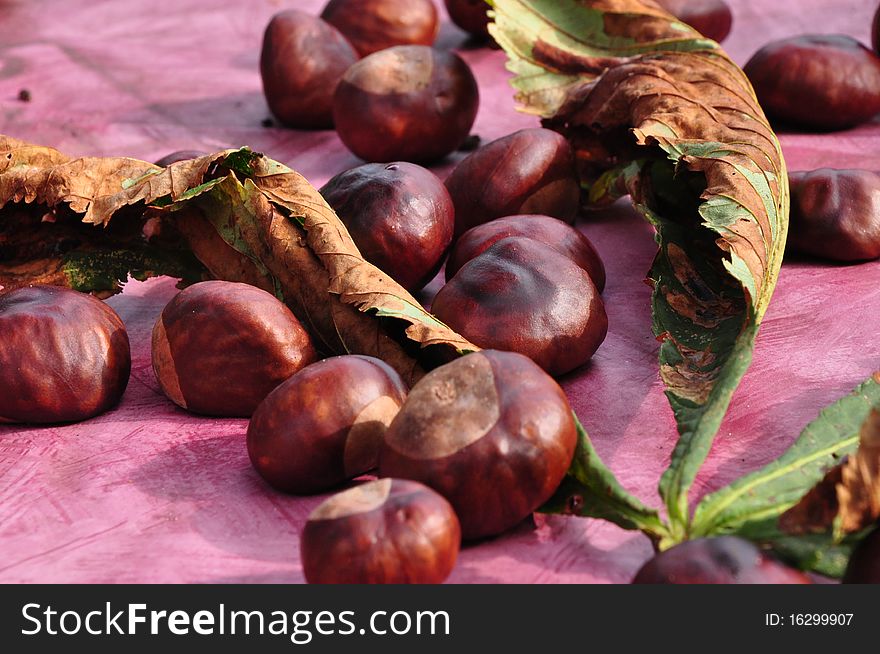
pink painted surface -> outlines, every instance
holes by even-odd
[[[184,413],[163,397],[150,369],[148,340],[152,324],[175,290],[171,279],[128,284],[125,293],[109,300],[128,325],[135,360],[130,385],[118,409],[81,424],[48,428],[0,427],[0,582],[302,582],[297,533],[321,497],[286,497],[267,488],[248,464],[244,440],[246,420],[209,420]],[[79,155],[127,155],[152,160],[176,149],[213,150],[247,144],[297,169],[316,185],[357,162],[331,132],[306,133],[260,126],[268,115],[257,70],[261,33],[271,14],[287,6],[319,12],[323,0],[228,2],[182,0],[124,3],[107,0],[0,0],[0,132]],[[787,261],[760,336],[754,360],[694,489],[697,497],[778,456],[818,411],[879,368],[880,262],[843,267]],[[602,455],[627,488],[652,505],[660,504],[655,488],[677,436],[657,375],[656,344],[650,333],[649,289],[642,281],[655,249],[649,227],[622,203],[601,215],[581,219],[579,225],[594,241],[609,269],[605,296],[611,325],[608,338],[589,366],[564,380],[565,389]],[[560,517],[538,518],[538,528],[524,525],[505,536],[463,550],[452,582],[627,582],[651,552],[646,538],[597,521]],[[732,0],[736,24],[725,46],[740,65],[768,39],[808,32],[843,32],[867,42],[874,2]],[[782,140],[790,169],[830,166],[880,168],[880,122],[828,135],[784,134]],[[483,100],[474,131],[488,141],[536,122],[515,112],[500,51],[467,47],[461,51],[477,75]],[[444,22],[439,46],[465,48],[464,34]],[[29,104],[16,99],[22,87],[32,92]],[[443,176],[452,163],[436,168]]]

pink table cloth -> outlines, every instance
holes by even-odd
[[[179,411],[160,391],[150,368],[149,333],[158,314],[175,292],[172,279],[128,283],[124,293],[108,300],[126,322],[132,343],[133,372],[120,407],[84,423],[57,427],[0,426],[0,582],[301,582],[297,535],[309,513],[324,497],[288,497],[269,489],[250,467],[245,448],[246,421],[206,419]],[[337,172],[359,163],[331,132],[302,132],[261,126],[268,114],[257,67],[262,32],[273,12],[292,7],[319,13],[323,0],[261,0],[223,3],[205,0],[156,0],[146,3],[87,0],[3,0],[0,11],[0,133],[55,147],[71,155],[123,155],[152,160],[176,149],[216,150],[245,144],[295,168],[318,187]],[[880,368],[880,261],[850,267],[787,261],[757,343],[754,362],[738,392],[692,495],[694,499],[777,457],[819,410]],[[678,435],[657,372],[657,344],[650,332],[649,288],[643,281],[655,250],[650,227],[623,202],[578,224],[604,256],[609,275],[605,297],[610,323],[608,338],[589,366],[565,378],[563,386],[602,456],[628,489],[649,504],[660,506],[656,486]],[[539,515],[537,523],[463,550],[451,582],[626,582],[652,553],[647,538],[595,520]],[[736,21],[725,48],[740,65],[767,40],[809,32],[846,33],[867,43],[874,1],[828,0],[770,3],[763,0],[730,0]],[[478,77],[482,103],[474,130],[486,142],[537,121],[515,112],[502,52],[470,46],[444,13],[438,47],[459,49]],[[781,138],[790,170],[827,166],[880,169],[880,121],[826,136],[786,132]],[[443,176],[461,154],[435,168]],[[30,90],[31,102],[18,100],[20,89]]]

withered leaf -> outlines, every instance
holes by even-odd
[[[836,482],[843,479],[841,462],[856,455],[869,416],[880,409],[880,375],[878,373],[820,412],[819,416],[806,426],[794,444],[778,458],[765,466],[704,497],[697,506],[689,530],[689,537],[694,538],[731,534],[750,539],[772,548],[789,561],[804,569],[810,569],[829,576],[841,577],[850,550],[861,534],[832,534],[832,526],[838,524],[839,506]],[[877,501],[876,472],[858,478],[874,478],[873,499],[861,504],[867,506]],[[780,517],[797,505],[803,505],[781,521]],[[869,490],[867,483],[860,489]]]
[[[427,312],[407,291],[363,259],[340,220],[317,192],[300,174],[247,148],[225,151],[163,167],[128,158],[69,158],[56,151],[0,135],[0,286],[13,287],[34,283],[55,283],[104,295],[117,291],[129,273],[139,278],[168,273],[189,282],[210,277],[249,283],[269,290],[286,302],[327,354],[358,353],[381,357],[412,383],[427,370],[457,353],[478,349]]]
[[[656,229],[659,251],[652,267],[654,332],[660,340],[660,370],[681,436],[660,485],[674,533],[686,533],[689,520],[688,491],[711,446],[734,391],[750,363],[756,332],[773,292],[781,264],[787,230],[789,201],[786,170],[780,146],[744,74],[713,41],[704,38],[649,0],[492,0],[495,23],[489,29],[507,53],[521,109],[542,116],[545,125],[566,135],[576,151],[582,185],[590,202],[603,204],[627,193]]]
[[[824,478],[804,496],[802,500],[783,514],[779,521],[782,531],[794,535],[833,531],[836,541],[845,535],[859,532],[876,523],[880,517],[880,409],[875,408],[869,414],[859,432],[859,443],[857,451],[837,466],[828,471]]]

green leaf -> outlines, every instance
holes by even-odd
[[[604,172],[592,184],[587,186],[589,203],[594,206],[602,206],[609,205],[618,199],[628,194],[630,189],[637,183],[638,178],[647,162],[641,160],[637,160],[620,165]]]
[[[733,533],[746,533],[769,520],[775,523],[776,518],[798,501],[821,480],[828,469],[840,463],[842,458],[855,452],[858,445],[860,428],[872,408],[880,405],[880,384],[872,378],[863,383],[850,394],[824,409],[817,418],[805,428],[795,443],[780,457],[763,468],[737,480],[728,486],[704,497],[695,510],[690,533],[695,537]]]
[[[196,197],[211,190],[214,187],[222,182],[224,178],[220,178],[211,180],[187,190],[177,198],[177,202],[185,201]],[[163,196],[154,203],[154,206],[171,206],[169,196]]]
[[[168,206],[170,210],[185,206],[188,200],[194,200],[194,205],[201,208],[202,214],[228,246],[248,259],[261,276],[270,281],[274,293],[279,300],[284,301],[284,295],[277,280],[250,247],[244,234],[245,230],[256,230],[257,219],[252,210],[252,194],[255,190],[252,184],[248,189],[240,182],[235,174],[231,173],[225,177],[216,179],[200,185],[183,194],[177,204]]]
[[[842,577],[854,548],[858,541],[869,532],[852,536],[836,544],[830,534],[820,534],[794,537],[779,535],[756,539],[773,549],[783,560],[800,569],[817,573],[831,578],[838,579]]]
[[[571,468],[556,493],[539,511],[546,513],[555,513],[604,519],[628,530],[641,530],[657,543],[667,538],[668,533],[657,512],[647,507],[625,490],[613,474],[600,459],[580,421],[575,417],[578,433],[578,444]]]
[[[522,110],[543,116],[546,124],[567,136],[575,149],[583,183],[591,200],[605,202],[626,191],[656,229],[659,251],[649,275],[653,281],[653,329],[660,342],[660,372],[681,436],[660,486],[675,541],[687,537],[689,519],[688,492],[708,453],[735,390],[748,367],[758,327],[771,298],[781,264],[788,224],[788,182],[781,148],[743,72],[719,48],[658,7],[632,0],[494,0],[495,24],[489,29],[508,54]]]
[[[245,176],[250,176],[255,173],[254,162],[259,159],[261,155],[253,152],[250,148],[245,147],[230,152],[223,160],[223,165]]]
[[[860,428],[873,407],[880,407],[880,384],[875,377],[863,383],[850,394],[823,410],[818,417],[805,428],[796,442],[780,457],[766,466],[703,498],[696,508],[690,532],[691,537],[697,537],[733,534],[761,542],[778,545],[781,550],[806,553],[796,556],[804,568],[817,569],[809,551],[835,550],[832,534],[791,536],[782,532],[778,524],[779,517],[798,502],[820,481],[829,469],[839,464],[844,457],[853,454],[858,446]]]

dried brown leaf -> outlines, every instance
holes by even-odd
[[[858,449],[855,454],[830,470],[818,484],[804,496],[800,502],[780,516],[780,527],[785,533],[794,534],[824,533],[833,528],[837,537],[859,532],[877,522],[880,517],[880,410],[873,409],[861,428]]]
[[[343,224],[319,194],[301,175],[274,161],[246,149],[225,151],[163,167],[128,158],[68,158],[56,151],[0,136],[0,207],[6,205],[0,216],[0,286],[49,282],[102,293],[115,291],[116,280],[133,269],[141,278],[184,267],[183,255],[196,259],[199,265],[186,267],[189,282],[205,276],[246,282],[274,292],[290,306],[326,353],[363,353],[383,358],[412,383],[432,367],[461,352],[479,349],[430,315],[407,291],[362,257]],[[67,243],[74,243],[76,258],[73,264]],[[39,218],[48,209],[52,220]]]

